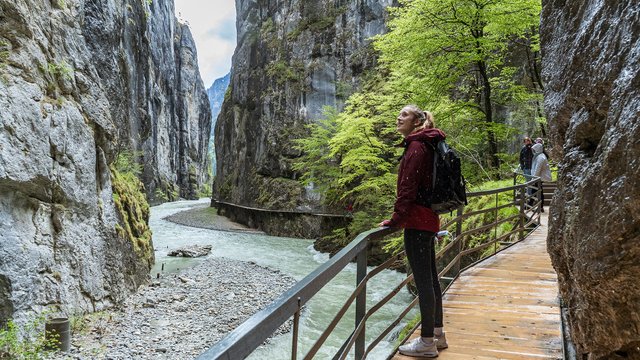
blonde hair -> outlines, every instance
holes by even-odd
[[[420,109],[417,105],[408,105],[404,108],[408,108],[411,113],[417,118],[418,118],[423,125],[424,128],[433,128],[435,127],[434,118],[432,113],[428,111],[424,111]]]
[[[434,118],[433,114],[432,113],[428,111],[424,111],[425,119],[424,123],[423,128],[427,129],[431,129],[435,127]]]

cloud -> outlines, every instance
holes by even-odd
[[[205,86],[209,87],[215,79],[222,77],[230,71],[231,65],[231,60],[236,44],[235,11],[235,1],[231,0],[175,0],[175,12],[177,17],[181,22],[188,23],[196,44],[198,56],[199,69]]]
[[[236,38],[235,15],[234,17],[223,21],[223,22],[219,23],[217,27],[211,29],[208,33],[209,36],[218,37],[227,40],[235,42]]]

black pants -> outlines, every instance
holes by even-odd
[[[409,229],[405,229],[404,234],[404,244],[407,257],[413,273],[418,293],[422,327],[421,332],[421,337],[434,337],[434,327],[443,327],[442,294],[437,271],[435,259],[435,245],[434,238],[435,234],[432,232]]]
[[[545,200],[544,195],[544,191],[542,183],[540,183],[540,186],[535,186],[535,188],[533,189],[527,189],[528,194],[530,197],[532,193],[536,193],[537,194],[539,191],[539,200],[541,201],[541,205],[540,205],[543,212],[544,212],[544,202]],[[529,205],[532,206],[538,201],[538,196],[536,195],[536,196],[529,199]]]

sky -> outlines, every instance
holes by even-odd
[[[235,9],[235,0],[174,0],[176,17],[183,23],[188,23],[196,44],[198,56],[198,63],[202,79],[206,88],[210,87],[215,79],[223,77],[231,70],[231,60],[236,44]]]

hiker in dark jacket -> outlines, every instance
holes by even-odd
[[[533,159],[532,142],[529,137],[525,137],[523,141],[524,144],[520,152],[520,167],[524,174],[527,181],[531,179],[530,174],[531,176],[532,160]]]
[[[391,219],[381,222],[379,226],[399,227],[404,228],[404,244],[408,260],[413,272],[418,293],[421,316],[421,336],[399,348],[400,353],[411,356],[438,357],[438,350],[448,347],[443,329],[442,297],[435,260],[435,233],[439,231],[439,216],[430,208],[419,204],[423,195],[431,190],[431,185],[434,154],[433,148],[428,144],[435,145],[439,141],[445,139],[445,135],[441,130],[434,128],[431,114],[424,112],[414,105],[408,105],[402,109],[396,121],[397,131],[404,136],[403,145],[405,149],[398,171],[397,196]]]

